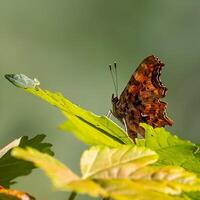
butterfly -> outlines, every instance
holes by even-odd
[[[167,117],[166,111],[167,103],[160,101],[160,99],[166,96],[167,88],[163,84],[160,79],[161,71],[164,65],[156,56],[152,55],[144,59],[139,65],[135,72],[134,72],[125,88],[119,97],[118,96],[116,91],[116,95],[112,94],[111,103],[112,101],[112,108],[111,113],[120,121],[125,125],[125,128],[129,136],[134,142],[138,135],[138,134],[145,138],[145,133],[143,127],[140,126],[140,123],[146,123],[154,127],[163,127],[166,125],[172,126],[173,122],[170,118]],[[116,81],[115,82],[111,66],[110,64],[110,68],[115,88],[117,88],[117,80]],[[113,65],[115,66],[116,78],[117,78],[116,63]]]

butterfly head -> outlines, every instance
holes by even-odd
[[[112,97],[111,100],[113,105],[117,104],[118,100],[119,101],[118,97],[113,94],[112,93]]]
[[[119,108],[119,99],[117,95],[116,97],[113,93],[111,98],[112,106],[112,113],[117,119],[119,116],[119,112],[118,114]]]

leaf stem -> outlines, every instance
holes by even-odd
[[[77,195],[77,193],[76,192],[72,192],[69,197],[68,200],[74,200]]]

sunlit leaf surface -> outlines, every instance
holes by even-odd
[[[158,158],[157,154],[155,152],[145,148],[141,147],[127,145],[123,145],[118,148],[113,148],[98,146],[92,147],[88,150],[83,153],[81,160],[81,168],[82,174],[84,178],[88,178],[88,177],[97,179],[100,178],[127,178],[138,169],[140,168],[156,162]]]
[[[106,193],[101,187],[91,180],[84,180],[82,179],[74,173],[66,166],[51,156],[47,154],[42,153],[34,149],[30,148],[28,148],[25,150],[21,148],[17,147],[12,151],[12,155],[18,158],[24,159],[24,160],[32,162],[38,167],[42,169],[52,181],[55,187],[61,190],[74,191],[88,194],[92,196],[106,195]]]
[[[132,141],[127,135],[122,128],[121,128],[116,124],[105,116],[99,116],[80,107],[74,104],[64,97],[63,97],[61,93],[55,93],[39,88],[37,90],[32,88],[25,89],[25,90],[37,96],[51,104],[55,106],[64,113],[68,120],[68,121],[60,126],[62,130],[70,131],[76,135],[80,139],[84,142],[91,145],[104,145],[114,147],[118,146],[122,144],[132,144]]]

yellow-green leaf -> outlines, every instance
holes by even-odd
[[[96,178],[94,179],[103,178],[127,178],[135,171],[140,168],[145,166],[156,162],[158,158],[157,154],[153,151],[146,148],[129,145],[123,145],[117,148],[112,148],[100,146],[95,146],[84,152],[81,159],[81,169],[83,178]]]
[[[156,189],[163,187],[158,184],[160,183],[152,182],[156,184],[154,184],[150,185],[150,188],[147,182],[145,185],[145,182],[139,181],[131,181],[126,179],[124,180],[115,179],[113,180],[100,180],[99,183],[108,193],[110,197],[116,200],[181,200],[185,199],[178,195],[173,195],[173,196],[167,193],[161,192],[160,192]],[[158,188],[153,188],[156,187]]]
[[[78,180],[80,178],[75,174],[71,171],[71,170],[48,154],[42,153],[32,148],[28,147],[25,149],[23,149],[18,147],[14,149],[13,148],[12,154],[14,157],[23,159],[27,161],[33,162],[36,166],[43,169],[49,177],[53,180],[56,187],[62,187],[62,186],[67,184],[72,181]]]
[[[189,196],[185,196],[185,192],[191,192],[200,191],[200,181],[195,174],[187,171],[180,167],[171,167],[173,166],[161,167],[150,166],[139,169],[131,175],[130,180],[126,179],[100,179],[96,181],[107,191],[109,195],[115,199],[119,200],[140,199],[144,200],[159,199],[157,200],[164,199],[168,200],[175,199],[189,199]]]
[[[154,190],[174,195],[179,195],[183,192],[198,191],[200,190],[200,179],[197,178],[196,174],[186,171],[184,168],[172,166],[158,167],[153,166],[149,166],[140,169],[133,173],[130,178],[134,181],[139,181],[144,184],[152,190]]]
[[[12,154],[14,157],[22,159],[28,161],[33,162],[35,165],[43,170],[51,180],[56,188],[60,190],[71,191],[88,194],[92,196],[106,196],[106,193],[101,187],[91,180],[84,180],[79,177],[74,173],[66,166],[48,154],[42,153],[32,148],[27,147],[29,148],[23,149],[18,147],[14,149],[13,148]]]
[[[24,90],[31,93],[37,96],[51,104],[55,106],[65,114],[69,121],[65,123],[60,126],[63,130],[71,131],[80,139],[84,142],[95,145],[105,145],[109,146],[114,147],[118,146],[122,144],[131,144],[133,143],[124,130],[111,120],[104,116],[99,116],[80,107],[74,104],[64,97],[59,93],[55,93],[45,90],[40,89],[42,88],[37,88],[37,90],[33,88],[32,87]]]
[[[94,180],[84,179],[78,179],[80,180],[70,182],[69,184],[64,187],[65,190],[69,190],[74,191],[78,193],[87,194],[94,197],[102,196],[103,197],[108,197],[108,193],[98,184],[93,181]]]

